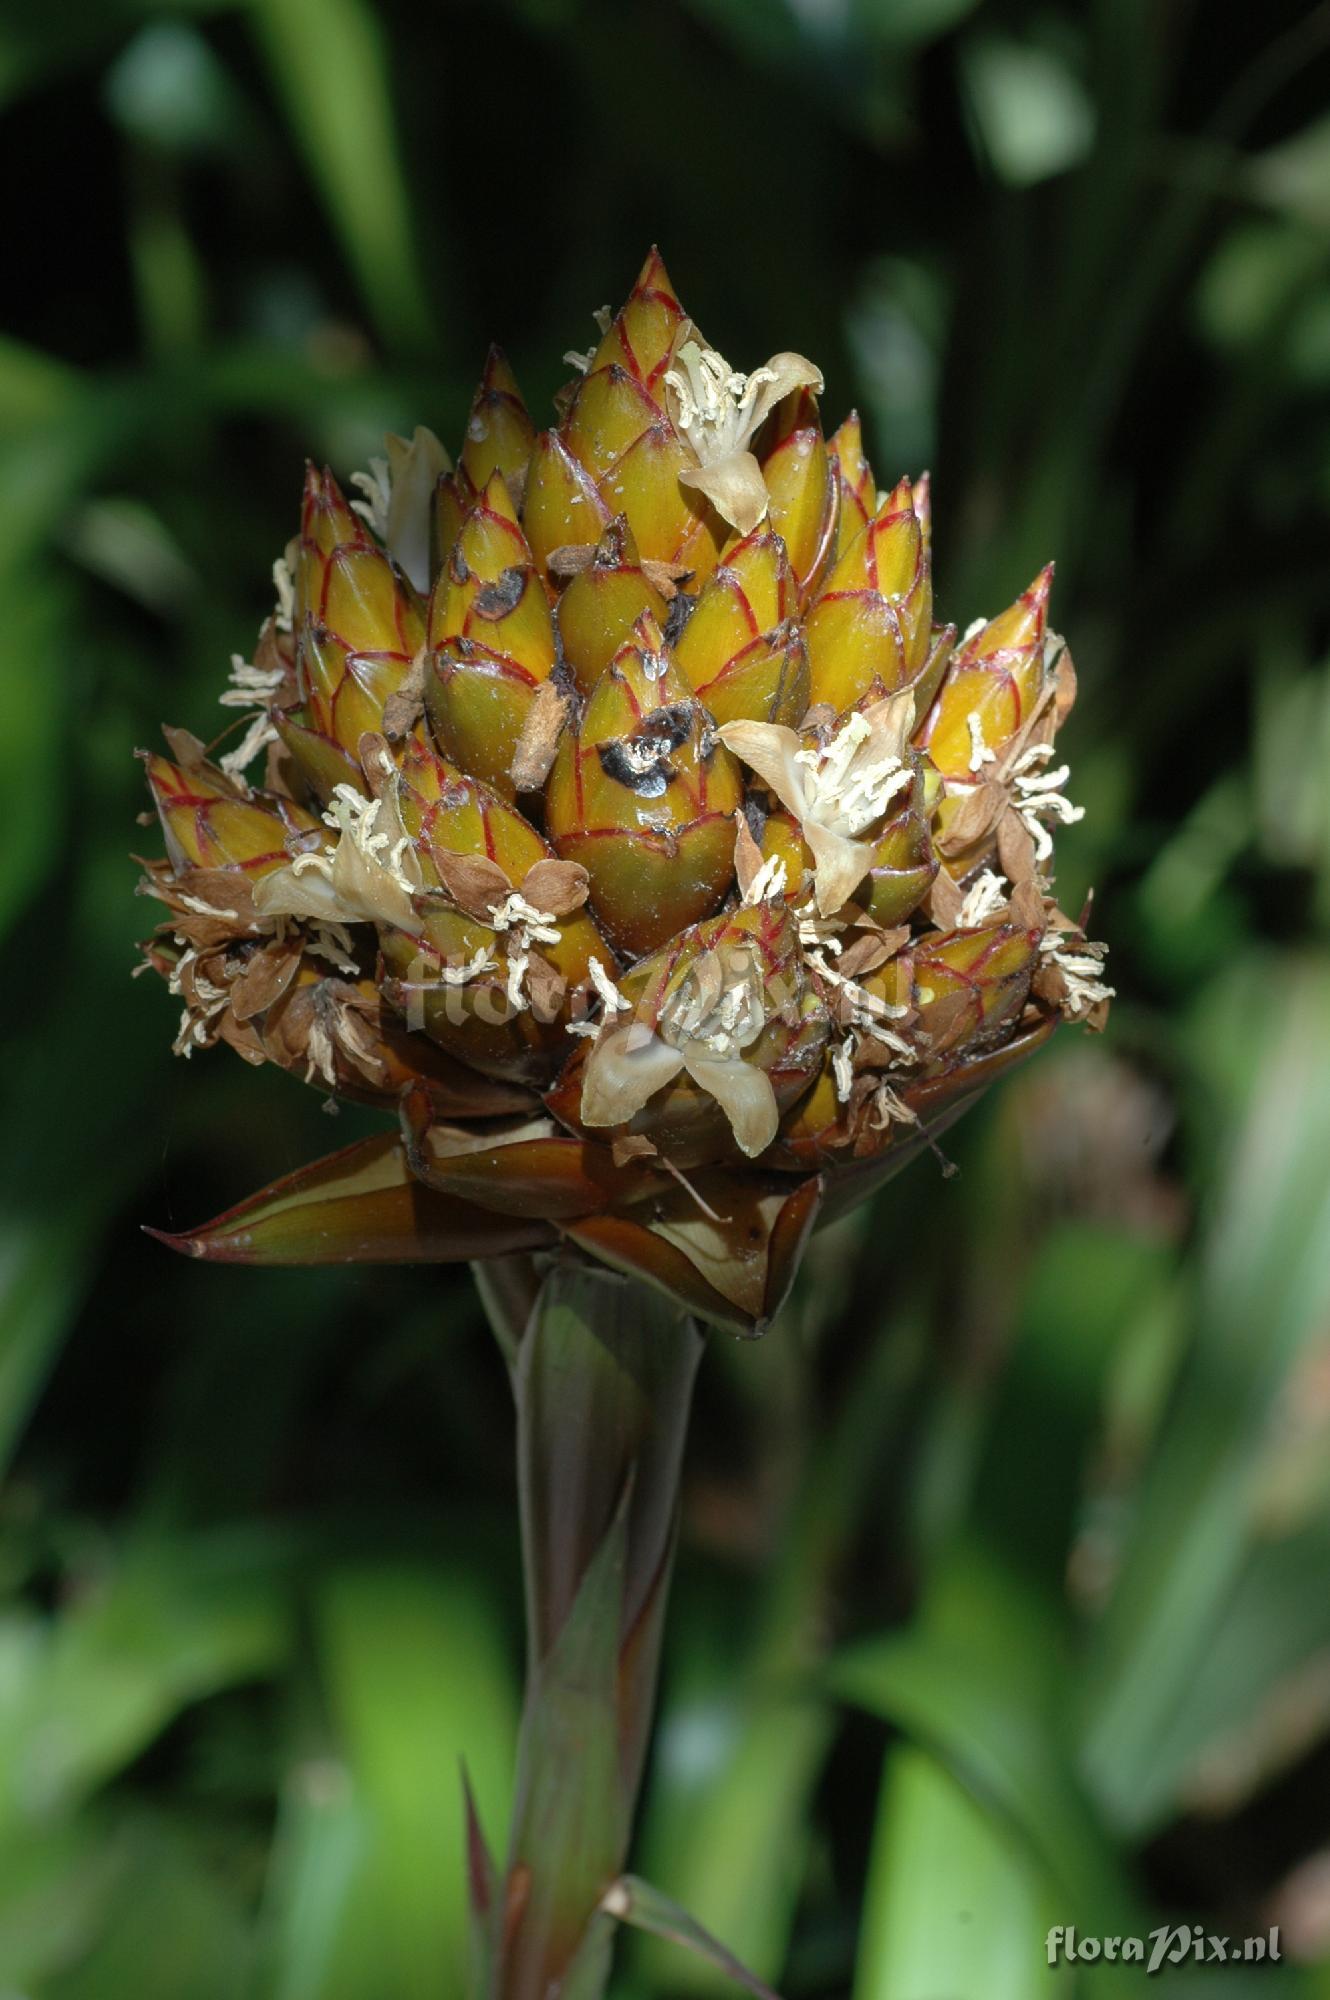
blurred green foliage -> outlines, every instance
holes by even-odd
[[[1051,554],[1084,690],[1067,742],[1086,820],[1059,845],[1068,908],[1094,883],[1120,998],[1103,1043],[1067,1036],[954,1134],[955,1183],[918,1164],[877,1206],[819,1239],[788,1322],[756,1349],[714,1340],[703,1375],[663,1704],[639,1845],[639,1867],[794,2000],[982,2000],[1133,1990],[1130,1969],[1044,1967],[1047,1927],[1121,1933],[1172,1920],[1235,1936],[1281,1924],[1286,1995],[1330,1996],[1330,9],[1280,0],[1260,12],[1177,0],[474,0],[249,0],[77,0],[0,22],[9,313],[0,351],[0,837],[6,1188],[0,1233],[0,1992],[45,2000],[424,2000],[462,1985],[460,1757],[493,1837],[505,1815],[522,1660],[507,1388],[464,1273],[237,1273],[173,1263],[135,1225],[194,1221],[323,1148],[327,1124],[293,1084],[220,1057],[174,1062],[168,1001],[128,979],[149,913],[130,899],[137,745],[166,717],[207,733],[228,654],[250,645],[309,451],[348,473],[390,428],[426,421],[455,443],[488,339],[506,344],[534,409],[656,238],[691,310],[738,363],[789,345],[823,363],[832,419],[859,400],[880,474],[934,469],[941,600],[960,623],[1005,604]],[[660,1940],[636,1939],[619,1968],[621,2000],[720,1993],[719,1974]],[[1273,1985],[1269,1970],[1223,1970],[1237,2000]]]

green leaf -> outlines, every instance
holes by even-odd
[[[270,1669],[284,1654],[288,1636],[282,1607],[256,1560],[256,1550],[236,1537],[221,1536],[182,1543],[145,1537],[111,1556],[101,1574],[92,1574],[56,1619],[13,1609],[0,1626],[0,1823],[43,1819],[71,1808],[145,1749],[185,1705]]]
[[[1134,1906],[1111,1849],[1073,1775],[1038,1688],[1018,1673],[1001,1671],[973,1647],[920,1631],[860,1645],[844,1655],[831,1676],[834,1689],[845,1699],[893,1723],[930,1751],[988,1810],[1001,1816],[1036,1858],[1044,1875],[1059,1890],[1068,1918],[1087,1930],[1120,1928]],[[1031,1659],[1056,1659],[1054,1638],[1010,1599],[1003,1605],[990,1605],[981,1621],[987,1629],[1006,1612]]]
[[[775,1991],[755,1976],[723,1945],[677,1904],[637,1876],[623,1876],[608,1892],[604,1905],[607,1912],[619,1921],[681,1946],[760,2000],[780,2000]]]
[[[1085,1761],[1092,1783],[1119,1826],[1139,1831],[1156,1824],[1168,1810],[1179,1766],[1169,1740],[1185,1741],[1194,1681],[1215,1641],[1257,1527],[1254,1510],[1261,1451],[1277,1400],[1309,1343],[1321,1338],[1330,1308],[1330,1021],[1330,965],[1257,962],[1196,1025],[1197,1040],[1207,1051],[1208,1101],[1215,1104],[1231,1076],[1247,1081],[1246,1116],[1227,1136],[1225,1176],[1207,1228],[1194,1348],[1138,1500],[1115,1589],[1086,1677]],[[1278,980],[1280,1033],[1273,1041],[1252,1035],[1251,1023],[1268,999],[1270,979]]]
[[[0,1470],[7,1466],[56,1358],[71,1319],[89,1286],[88,1256],[90,1228],[85,1205],[69,1215],[46,1219],[33,1225],[10,1220],[0,1222],[0,1390]]]
[[[1012,1838],[1005,1823],[973,1798],[935,1758],[911,1745],[898,1745],[888,1756],[880,1797],[856,1967],[854,2000],[1011,2000],[1028,2000],[1033,1991],[1065,1991],[1063,1979],[1049,1977],[1043,1940],[1058,1912],[1034,1857]]]
[[[407,190],[396,136],[387,47],[377,14],[359,0],[255,0],[250,15],[314,178],[359,284],[371,319],[387,343],[424,348],[431,340],[431,315],[418,274]]]
[[[963,67],[972,113],[986,151],[1000,177],[1010,186],[1025,187],[1067,170],[1085,157],[1095,140],[1096,108],[1079,80],[1060,56],[1027,41],[1018,42],[989,35],[976,35],[964,44]]]
[[[0,610],[9,658],[0,710],[0,850],[6,859],[0,875],[0,938],[4,937],[59,863],[59,826],[65,798],[67,768],[61,753],[68,690],[60,676],[44,669],[44,663],[64,656],[69,643],[68,603],[47,572],[21,567],[11,570],[0,561]]]
[[[396,1565],[339,1571],[319,1584],[314,1609],[316,1661],[330,1716],[331,1742],[293,1767],[289,1838],[297,1850],[273,1885],[275,2000],[349,2000],[373,1981],[403,2000],[431,2000],[464,1987],[470,1947],[467,1902],[467,1823],[459,1777],[463,1755],[475,1781],[479,1813],[495,1825],[507,1805],[518,1702],[504,1636],[488,1594],[467,1570]]]

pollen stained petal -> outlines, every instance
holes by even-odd
[[[609,1127],[627,1123],[659,1091],[679,1075],[685,1064],[684,1055],[636,1021],[608,1031],[589,1055],[582,1088],[581,1117],[588,1126]]]
[[[695,1083],[718,1102],[728,1118],[741,1151],[750,1159],[762,1153],[775,1137],[780,1115],[771,1081],[764,1071],[739,1056],[717,1058],[699,1054],[694,1046],[684,1052],[684,1066]]]

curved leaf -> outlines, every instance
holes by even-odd
[[[411,1175],[401,1141],[386,1134],[356,1143],[276,1181],[238,1205],[192,1231],[172,1233],[150,1228],[146,1232],[181,1253],[212,1261],[253,1265],[316,1265],[356,1263],[443,1263],[506,1255],[549,1245],[554,1235],[544,1223],[494,1214],[424,1186]]]

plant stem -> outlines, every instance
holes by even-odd
[[[623,1871],[651,1725],[666,1600],[676,1537],[680,1473],[691,1395],[703,1341],[693,1323],[665,1298],[631,1280],[563,1261],[545,1275],[523,1330],[516,1321],[531,1292],[531,1267],[486,1275],[481,1292],[511,1369],[517,1408],[518,1468],[528,1636],[528,1670],[510,1845],[503,1880],[489,1899],[472,1894],[484,1935],[481,1994],[493,2000],[599,2000],[608,1976],[613,1924],[600,1910],[606,1892]]]

